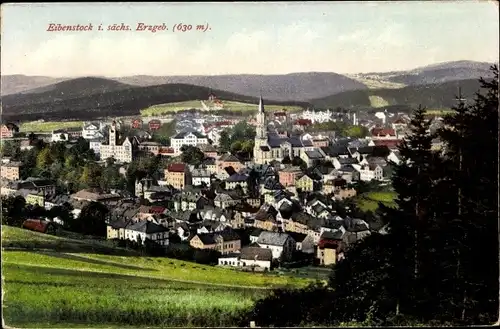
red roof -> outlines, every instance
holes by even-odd
[[[398,147],[398,146],[402,141],[403,140],[395,139],[387,139],[385,140],[373,140],[373,142],[375,145],[376,146],[386,146],[390,149],[393,149]]]
[[[44,233],[46,232],[48,227],[51,222],[49,222],[44,220],[32,219],[28,219],[23,222],[23,228],[30,230]]]
[[[160,155],[161,154],[174,154],[175,152],[175,150],[173,148],[169,147],[160,147],[158,151]]]
[[[327,248],[332,249],[337,249],[339,246],[339,242],[335,240],[325,239],[323,239],[319,241],[318,246],[319,249],[323,249]]]
[[[386,135],[392,136],[396,136],[395,130],[391,128],[373,128],[371,132],[372,134],[372,136],[388,136]]]
[[[313,122],[309,119],[297,119],[294,124],[297,125],[303,125],[301,126],[311,125],[312,123]]]
[[[170,165],[169,165],[167,170],[170,172],[180,172],[184,173],[186,167],[184,163],[174,163]]]
[[[166,208],[165,207],[157,206],[153,206],[149,209],[149,213],[154,214],[162,214],[165,210]]]

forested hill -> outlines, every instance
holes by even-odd
[[[474,79],[469,80],[459,80],[442,83],[425,85],[412,86],[396,89],[371,89],[351,91],[337,94],[322,98],[309,100],[311,104],[318,108],[333,108],[337,107],[350,108],[358,108],[379,107],[401,105],[412,107],[417,107],[419,104],[429,108],[449,108],[456,104],[455,98],[460,87],[465,98],[472,98],[480,87],[478,80]]]
[[[245,96],[221,90],[212,90],[205,87],[183,84],[172,84],[144,87],[133,86],[106,79],[96,78],[78,78],[43,87],[31,93],[19,93],[2,97],[3,109],[3,117],[9,120],[16,120],[21,119],[25,121],[34,120],[42,118],[46,120],[69,119],[91,119],[96,117],[137,115],[141,109],[158,104],[177,102],[200,99],[207,99],[210,92],[214,92],[220,99],[258,104],[258,97]],[[266,100],[267,104],[308,106],[307,103]]]

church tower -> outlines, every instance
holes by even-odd
[[[258,112],[256,116],[256,135],[254,143],[254,162],[262,164],[264,161],[264,153],[261,147],[268,145],[267,134],[267,128],[266,115],[264,109],[264,105],[263,100],[261,95],[259,102]]]
[[[117,144],[118,137],[117,126],[115,121],[113,121],[109,130],[109,145],[112,146],[116,146]]]

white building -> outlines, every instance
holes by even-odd
[[[118,139],[118,133],[116,123],[117,122],[113,122],[109,129],[109,140],[108,144],[101,144],[100,149],[101,159],[113,158],[119,162],[128,163],[132,162],[134,150],[134,146],[131,141],[127,136],[120,146]]]
[[[382,180],[383,180],[383,168],[379,165],[369,164],[371,165],[365,164],[367,165],[352,164],[353,168],[357,170],[359,172],[361,181]]]
[[[295,242],[291,236],[285,233],[279,233],[273,232],[263,231],[259,236],[257,243],[261,248],[269,249],[272,251],[272,255],[273,259],[281,259],[287,260],[291,259],[293,252],[296,248]]]
[[[143,220],[136,223],[129,225],[125,229],[125,239],[138,242],[140,236],[140,241],[144,244],[146,238],[151,240],[163,246],[167,246],[169,243],[169,237],[168,228],[165,227],[148,220]]]
[[[89,148],[92,149],[97,156],[100,156],[101,152],[101,144],[102,144],[100,140],[93,139],[95,140],[89,140]]]
[[[101,131],[104,129],[104,124],[100,122],[98,123],[84,123],[82,131],[82,137],[85,139],[96,139],[104,137]]]
[[[191,172],[192,185],[194,186],[198,186],[203,185],[210,186],[211,182],[211,174],[208,170],[204,169],[193,169]]]
[[[241,267],[253,267],[257,269],[265,270],[269,271],[271,268],[271,264],[273,257],[272,253],[270,249],[261,248],[257,247],[246,247],[241,249],[240,253],[230,254],[226,256],[220,257],[218,260],[218,265],[222,266]]]
[[[51,136],[51,142],[57,142],[61,141],[66,142],[69,140],[69,135],[66,131],[62,130],[53,130]]]
[[[303,112],[302,113],[302,118],[305,119],[311,120],[312,123],[320,123],[325,122],[332,121],[332,114],[333,114],[330,110],[324,111],[315,111],[307,110]]]
[[[196,147],[201,145],[208,144],[208,138],[198,132],[194,131],[183,132],[179,133],[171,138],[171,146],[174,150],[174,153],[177,154],[181,153],[180,148],[185,145],[188,145]]]

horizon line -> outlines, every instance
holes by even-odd
[[[425,68],[429,66],[449,63],[460,62],[482,63],[487,64],[494,64],[499,65],[499,61],[479,61],[462,59],[460,60],[456,60],[440,62],[436,62],[421,66],[409,69],[397,69],[386,71],[374,71],[350,73],[342,73],[331,71],[297,71],[285,73],[235,73],[213,74],[201,74],[181,75],[177,74],[171,75],[166,74],[162,75],[143,74],[127,75],[114,76],[108,75],[94,75],[62,76],[17,73],[9,74],[0,74],[2,77],[11,76],[42,77],[75,79],[82,78],[107,78],[111,79],[115,78],[134,77],[138,77],[142,76],[149,77],[185,77],[208,76],[214,77],[221,76],[248,75],[246,76],[267,76],[280,75],[303,74],[308,74],[315,73],[319,74],[330,73],[347,76],[360,74],[381,73],[412,71],[421,68]]]

